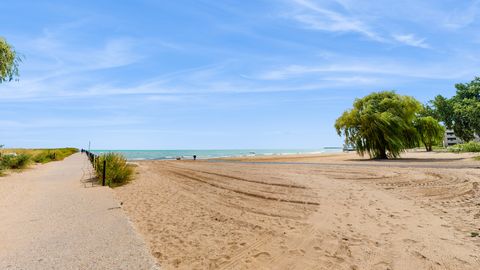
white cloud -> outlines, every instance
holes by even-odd
[[[425,49],[430,48],[430,45],[425,42],[425,38],[418,38],[413,34],[395,34],[397,35],[392,35],[395,40],[406,45],[416,47],[423,48]]]
[[[450,12],[445,16],[444,23],[445,27],[455,30],[468,26],[475,22],[478,17],[480,13],[480,0],[476,0],[466,7],[462,7],[454,10]]]
[[[302,8],[300,12],[292,15],[292,18],[304,24],[308,27],[313,29],[332,32],[355,32],[374,40],[379,41],[384,41],[384,39],[372,30],[365,24],[362,21],[351,16],[346,15],[324,8],[309,0],[291,0],[295,5]]]

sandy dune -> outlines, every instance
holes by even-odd
[[[303,156],[273,157],[222,162],[198,161],[151,161],[139,162],[137,179],[129,185],[115,189],[116,198],[124,202],[124,208],[146,240],[151,250],[164,269],[440,269],[480,269],[480,237],[471,237],[471,233],[480,233],[480,190],[480,162],[471,160],[470,156],[445,153],[408,153],[402,161],[368,161],[357,158],[355,154],[345,154],[325,156]]]

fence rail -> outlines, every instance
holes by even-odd
[[[92,165],[94,169],[96,173],[97,171],[97,170],[99,155],[96,154],[84,149],[81,149],[81,152],[86,154]],[[105,158],[103,161],[102,176],[102,186],[105,186],[106,184],[106,167],[107,163]]]

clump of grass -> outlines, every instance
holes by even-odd
[[[7,170],[19,170],[27,168],[32,162],[39,163],[46,163],[52,161],[62,160],[66,157],[78,151],[78,149],[74,148],[60,148],[58,149],[2,149],[0,152],[0,176],[4,175]]]
[[[28,167],[28,166],[31,162],[31,155],[25,154],[20,154],[18,155],[3,155],[0,160],[0,167],[4,169],[17,169],[15,170],[24,169]]]
[[[102,181],[103,173],[104,160],[106,160],[106,176],[105,181],[107,186],[114,187],[119,186],[128,183],[132,179],[134,172],[134,167],[128,164],[126,158],[122,155],[118,153],[107,153],[105,154],[101,154],[96,160],[96,173],[98,177],[100,182]]]
[[[471,237],[478,237],[479,235],[479,233],[477,232],[471,232]]]
[[[476,156],[478,157],[474,157],[474,159],[480,161],[480,156]]]
[[[39,151],[38,153],[34,155],[33,160],[37,163],[43,163],[41,164],[47,163],[53,161],[57,161],[62,160],[67,157],[74,153],[78,152],[78,149],[74,148],[62,148],[58,149],[38,149]]]
[[[470,142],[466,143],[454,145],[448,148],[449,151],[454,152],[480,152],[480,142]]]

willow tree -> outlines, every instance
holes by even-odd
[[[19,76],[18,66],[21,61],[21,59],[13,48],[4,38],[0,37],[0,83],[7,81],[11,81]]]
[[[375,92],[363,98],[354,100],[353,108],[344,112],[336,121],[335,125],[338,135],[345,136],[345,144],[354,146],[359,154],[363,156],[367,152],[370,157],[381,159],[394,158],[399,156],[401,152],[408,148],[415,147],[418,141],[416,129],[414,125],[416,114],[421,108],[421,104],[414,97],[398,95],[393,91],[384,91],[380,92]]]
[[[426,116],[424,117],[419,117],[415,119],[414,124],[418,133],[418,137],[420,142],[424,145],[427,152],[432,151],[434,145],[437,145],[441,143],[444,137],[445,129],[436,119],[431,116]]]

